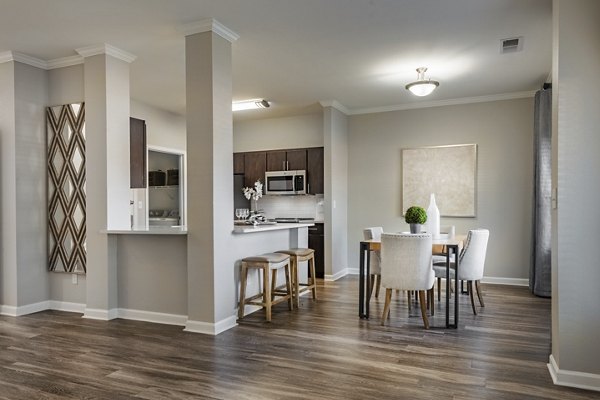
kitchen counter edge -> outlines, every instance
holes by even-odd
[[[294,229],[306,227],[314,226],[314,223],[310,222],[305,223],[279,223],[272,225],[260,225],[256,226],[248,225],[238,225],[234,226],[233,233],[240,234],[252,233],[268,231],[288,229]]]
[[[175,226],[171,227],[161,226],[152,226],[147,228],[123,230],[116,230],[110,229],[102,230],[101,233],[114,234],[144,235],[187,235],[187,226]]]

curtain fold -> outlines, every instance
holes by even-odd
[[[533,234],[532,243],[532,257],[530,271],[529,288],[536,296],[551,297],[551,159],[552,150],[551,141],[552,128],[551,123],[551,109],[552,89],[545,89],[537,92],[535,96],[534,115],[534,159],[535,163],[534,174]]]

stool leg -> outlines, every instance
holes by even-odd
[[[240,298],[238,310],[238,319],[242,319],[244,315],[245,301],[245,296],[247,280],[247,268],[245,263],[242,263],[241,273],[240,294]]]
[[[272,302],[275,296],[275,293],[277,285],[277,274],[278,270],[277,269],[273,269],[275,270],[272,270],[271,292],[271,298]]]
[[[315,264],[314,253],[313,256],[309,259],[309,263],[311,272],[311,276],[312,296],[315,301],[317,298],[316,277],[316,273]]]
[[[289,310],[293,310],[293,299],[292,284],[290,271],[291,267],[289,263],[284,267],[286,279],[286,287],[288,296],[288,300]]]
[[[271,288],[269,276],[270,276],[270,270],[267,264],[267,266],[263,268],[264,283],[263,292],[263,302],[265,306],[266,314],[266,319],[269,323],[271,320],[271,305],[272,307],[271,298]]]
[[[294,293],[296,306],[299,310],[299,277],[298,258],[295,256],[291,257],[290,256],[290,261],[291,265],[294,287]]]

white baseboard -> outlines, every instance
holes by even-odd
[[[490,284],[508,285],[517,286],[529,286],[529,279],[514,278],[510,278],[494,277],[485,276],[481,279],[481,283]]]
[[[84,314],[86,305],[83,303],[78,303],[49,300],[49,309],[53,310],[69,312],[80,313]]]
[[[185,326],[187,319],[186,315],[171,314],[155,312],[140,310],[119,308],[117,311],[118,318],[141,321],[164,324],[172,325]]]
[[[189,332],[205,334],[210,335],[217,335],[222,332],[237,326],[237,320],[236,316],[231,316],[227,318],[216,323],[210,323],[199,321],[187,320],[184,331]]]
[[[114,319],[118,317],[118,309],[112,309],[108,310],[104,309],[94,309],[85,307],[84,314],[82,317],[87,319],[91,319],[102,320],[106,321]]]
[[[566,370],[561,370],[558,366],[552,354],[551,353],[547,366],[553,381],[556,385],[572,387],[589,390],[600,391],[600,375]]]
[[[3,315],[12,316],[16,317],[34,313],[46,310],[50,308],[49,306],[50,302],[48,301],[44,301],[36,303],[20,306],[10,306],[4,305],[0,306],[0,314]]]
[[[482,283],[491,284],[507,285],[518,286],[529,286],[529,279],[515,278],[494,277],[486,276],[481,281]],[[329,275],[325,275],[325,280],[336,280],[347,274],[350,275],[359,275],[359,268],[349,268],[344,271],[346,272],[344,275],[338,276],[337,275],[333,277]],[[327,279],[331,277],[333,279]]]
[[[335,281],[351,273],[352,272],[348,272],[354,269],[350,269],[346,268],[332,275],[324,275],[324,280],[327,281]],[[358,272],[355,273],[358,274]]]

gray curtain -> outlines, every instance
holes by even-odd
[[[533,234],[532,243],[533,247],[530,271],[529,288],[536,296],[551,297],[551,156],[552,152],[551,141],[552,128],[551,123],[551,103],[552,93],[551,89],[539,90],[535,95],[534,116],[534,157],[535,163],[534,180]]]

